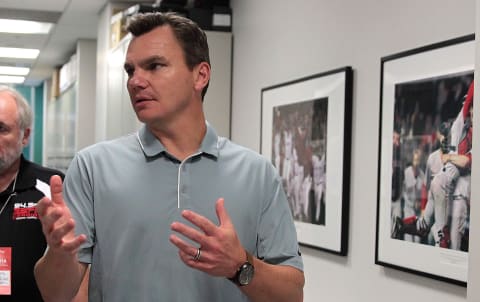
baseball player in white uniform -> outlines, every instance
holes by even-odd
[[[422,151],[416,148],[413,153],[412,160],[412,164],[407,167],[404,171],[404,178],[403,189],[402,194],[404,202],[403,211],[404,217],[416,216],[420,216],[420,205],[422,189],[424,182],[425,177],[424,173],[420,167],[421,157]],[[408,234],[404,234],[404,240],[414,242],[420,242],[421,240],[420,236],[416,235]]]
[[[326,169],[325,154],[321,155],[321,159],[317,154],[312,155],[313,177],[314,200],[315,210],[315,221],[319,221],[321,213],[321,203],[322,199],[325,194],[326,182]]]
[[[443,164],[443,168],[432,180],[429,193],[429,200],[426,207],[424,217],[424,223],[421,219],[417,226],[418,230],[422,232],[433,223],[431,228],[435,241],[435,245],[442,247],[456,249],[460,249],[462,239],[468,227],[469,208],[470,196],[470,170],[472,157],[471,152],[473,126],[472,128],[473,108],[473,81],[472,81],[463,105],[462,109],[452,125],[450,133],[450,147],[444,148],[441,152],[441,160]]]

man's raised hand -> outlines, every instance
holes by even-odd
[[[63,196],[62,181],[60,177],[56,175],[51,177],[50,181],[51,199],[47,197],[42,198],[37,205],[37,212],[42,225],[43,232],[50,250],[53,252],[66,253],[76,253],[82,243],[86,242],[86,236],[84,235],[75,236],[74,227],[75,229],[75,222],[72,217],[71,213],[64,201]]]

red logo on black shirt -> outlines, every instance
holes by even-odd
[[[13,220],[32,219],[38,219],[38,214],[36,210],[36,203],[15,203],[14,205],[13,216]]]

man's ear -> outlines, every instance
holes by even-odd
[[[22,144],[24,148],[29,142],[29,140],[31,132],[31,128],[27,128],[23,131]]]
[[[195,89],[201,92],[205,86],[209,83],[210,77],[210,65],[206,62],[200,62],[195,68]]]

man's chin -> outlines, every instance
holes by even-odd
[[[21,154],[20,152],[19,154],[10,156],[7,155],[7,156],[0,157],[0,174],[2,174],[6,171],[20,158]]]
[[[2,159],[0,159],[0,174],[2,174],[6,171],[9,166],[8,164],[7,166],[7,162],[6,162]]]

